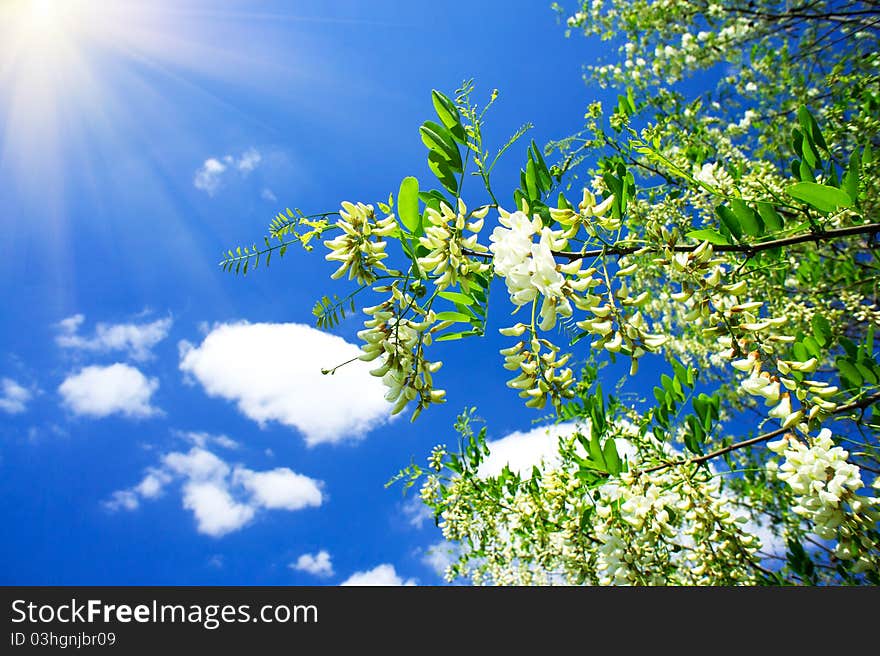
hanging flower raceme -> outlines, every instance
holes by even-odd
[[[434,311],[421,309],[409,295],[401,291],[396,282],[389,286],[379,287],[375,291],[391,291],[391,298],[376,306],[365,308],[363,312],[372,318],[364,322],[365,329],[358,333],[358,337],[365,342],[360,359],[366,361],[380,360],[380,365],[369,373],[380,378],[387,388],[386,400],[394,404],[392,414],[400,413],[411,401],[418,401],[413,419],[429,404],[444,402],[445,390],[434,389],[432,376],[442,365],[442,361],[430,362],[424,358],[424,346],[430,345],[430,331],[436,328]],[[403,316],[410,308],[415,314],[415,318],[407,318]]]
[[[495,228],[490,238],[494,266],[496,274],[505,278],[511,301],[518,307],[534,301],[541,295],[542,299],[539,327],[545,331],[554,329],[558,317],[568,317],[572,315],[571,301],[576,293],[584,291],[590,284],[586,274],[580,275],[580,260],[564,266],[556,263],[553,252],[565,248],[567,241],[562,231],[555,231],[543,226],[539,215],[529,219],[525,212],[518,211],[511,214],[499,209],[501,225]],[[536,244],[532,238],[539,234],[539,240]],[[574,280],[565,276],[577,276]]]
[[[803,433],[808,432],[808,422],[817,419],[822,419],[835,411],[839,405],[828,399],[839,392],[838,388],[823,381],[813,380],[796,380],[784,376],[792,371],[807,373],[814,371],[818,366],[818,360],[813,357],[803,362],[778,359],[775,362],[778,373],[783,375],[772,375],[766,371],[762,371],[763,363],[759,350],[751,350],[746,357],[731,361],[731,366],[750,375],[740,383],[740,388],[749,395],[764,398],[766,406],[775,405],[768,413],[768,417],[779,419],[783,428],[795,427]],[[718,340],[728,347],[734,342],[728,335]],[[803,406],[795,411],[792,404],[793,396]],[[727,356],[734,357],[734,350],[730,347],[726,352]]]
[[[459,198],[457,214],[445,203],[441,203],[439,211],[432,208],[427,209],[425,215],[427,222],[424,235],[419,239],[420,243],[431,252],[417,260],[422,269],[440,276],[434,280],[434,284],[441,290],[458,283],[460,278],[468,278],[471,274],[484,272],[489,269],[489,264],[466,255],[467,250],[476,253],[485,253],[488,249],[477,240],[489,207],[484,207],[471,213],[469,223],[467,209],[463,201]],[[465,237],[465,232],[469,232],[471,236]]]
[[[519,390],[519,397],[526,399],[525,406],[535,408],[543,408],[549,398],[555,402],[572,396],[572,387],[575,381],[572,369],[565,367],[572,354],[559,355],[559,348],[546,340],[534,338],[527,342],[521,341],[511,347],[500,350],[505,357],[504,369],[520,372],[516,377],[507,382],[507,386]],[[524,324],[518,324],[511,328],[501,329],[501,333],[507,336],[522,335],[527,328]],[[546,347],[547,351],[542,353],[542,347]]]
[[[593,192],[586,188],[583,191],[582,201],[578,205],[577,211],[567,208],[550,208],[551,217],[562,225],[570,228],[572,237],[582,224],[588,234],[595,237],[597,234],[596,225],[608,231],[617,231],[621,225],[621,219],[608,214],[614,203],[615,195],[609,195],[603,201],[598,202]]]
[[[348,278],[356,280],[360,284],[369,284],[377,279],[377,270],[382,271],[387,269],[381,261],[387,257],[385,250],[388,243],[383,239],[398,228],[393,214],[377,221],[373,206],[360,203],[356,205],[345,201],[339,213],[340,217],[335,224],[342,232],[336,238],[323,242],[331,252],[324,257],[328,260],[342,262],[331,278],[338,279],[348,272]]]
[[[788,485],[796,496],[793,511],[813,524],[816,535],[825,540],[840,539],[834,554],[841,559],[856,559],[855,571],[862,571],[880,564],[875,562],[878,545],[873,543],[870,536],[872,528],[880,518],[880,499],[855,494],[863,487],[859,466],[848,462],[849,452],[834,444],[830,430],[823,429],[806,444],[790,435],[768,444],[768,448],[785,459],[781,464],[771,461],[767,467],[771,474]]]

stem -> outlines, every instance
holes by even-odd
[[[855,226],[812,232],[785,238],[751,244],[713,245],[713,252],[718,253],[743,253],[751,256],[759,252],[785,246],[811,242],[820,242],[836,238],[859,235],[880,233],[880,223],[870,223]],[[620,256],[631,254],[647,248],[643,246],[612,246],[599,249],[588,250],[582,252],[554,251],[553,256],[572,261],[591,257]],[[462,252],[470,256],[491,259],[492,254],[478,252],[463,248]],[[698,246],[675,246],[670,249],[674,252],[679,253],[693,252]]]
[[[788,432],[789,428],[780,428],[773,431],[745,440],[735,443],[702,456],[675,461],[668,462],[645,469],[634,471],[635,475],[642,473],[650,473],[666,469],[673,466],[688,464],[700,464],[735,450],[768,441],[773,438]],[[863,409],[875,402],[880,400],[880,393],[876,393],[860,400],[837,408],[830,414],[835,415],[856,409]]]

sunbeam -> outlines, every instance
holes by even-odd
[[[127,244],[155,245],[161,235],[174,235],[163,247],[169,257],[192,262],[191,267],[212,272],[215,247],[200,260],[192,257],[193,246],[201,237],[202,225],[186,198],[195,168],[217,149],[231,148],[238,134],[263,127],[247,104],[254,98],[268,99],[293,111],[310,101],[302,90],[331,77],[323,74],[324,64],[307,49],[308,33],[292,40],[289,21],[249,19],[237,13],[229,17],[213,2],[191,0],[0,0],[0,233],[0,273],[25,251],[38,258],[60,295],[70,280],[81,274],[70,246],[73,232],[110,247],[107,267],[141,267],[141,271],[126,270],[134,282],[150,275],[147,261],[132,262],[119,255]],[[212,121],[228,127],[229,134],[205,133],[200,127]],[[138,211],[150,213],[150,224],[122,219]],[[85,202],[105,210],[85,216],[77,209]],[[241,5],[234,0],[223,4],[223,10]]]

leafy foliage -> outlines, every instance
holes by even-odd
[[[709,584],[880,583],[880,439],[880,370],[873,329],[880,323],[880,253],[877,249],[880,167],[874,153],[880,142],[880,9],[868,2],[784,4],[768,0],[648,3],[637,0],[587,0],[565,19],[568,29],[620,45],[617,60],[588,63],[588,79],[619,91],[610,113],[597,101],[588,106],[583,130],[541,148],[534,140],[522,147],[527,123],[496,151],[483,142],[484,120],[498,93],[480,107],[470,80],[451,96],[432,90],[429,117],[418,129],[434,181],[406,177],[384,203],[343,203],[340,211],[308,216],[297,210],[276,217],[263,244],[227,251],[221,267],[244,273],[295,242],[310,250],[316,238],[330,232],[327,259],[340,263],[332,278],[347,275],[358,287],[345,297],[323,296],[312,311],[320,327],[330,329],[355,310],[354,296],[374,293],[380,302],[364,309],[363,360],[376,361],[395,413],[414,406],[412,417],[446,398],[434,381],[441,364],[428,359],[432,344],[485,334],[493,276],[503,278],[509,304],[525,318],[500,330],[512,343],[501,350],[510,388],[532,409],[551,408],[564,429],[554,461],[537,463],[529,471],[485,470],[491,444],[472,407],[457,420],[458,451],[435,447],[425,468],[412,463],[395,478],[416,485],[447,540],[458,543],[461,557],[447,574],[490,583]],[[500,157],[522,149],[518,185],[506,196],[497,194],[490,177]],[[719,84],[694,95],[679,83],[690,75],[708,72]],[[621,359],[631,364],[609,395],[604,367]],[[465,203],[462,184],[469,173],[484,186]],[[583,364],[577,375],[568,363],[573,356]],[[639,375],[643,359],[654,367]]]

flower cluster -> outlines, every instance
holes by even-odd
[[[804,361],[776,359],[776,369],[782,375],[772,375],[762,369],[764,363],[758,350],[752,350],[746,357],[731,361],[731,366],[750,375],[741,382],[740,388],[750,395],[763,398],[768,406],[776,406],[768,412],[768,416],[780,420],[783,428],[797,427],[803,432],[807,432],[807,421],[822,418],[836,409],[838,404],[828,399],[838,393],[838,387],[830,385],[826,382],[808,379],[799,381],[785,376],[791,372],[810,373],[815,371],[820,363],[814,356]],[[803,404],[802,408],[794,410],[792,404],[792,395]]]
[[[702,164],[701,168],[695,169],[694,178],[698,181],[716,190],[721,193],[729,193],[734,187],[733,180],[724,168],[716,162]]]
[[[443,402],[446,391],[434,388],[432,375],[443,365],[441,361],[431,362],[424,358],[423,347],[430,342],[430,329],[436,325],[433,311],[421,309],[411,296],[399,289],[398,280],[391,285],[379,287],[375,291],[391,291],[391,298],[376,306],[364,308],[364,312],[371,318],[364,322],[365,329],[357,334],[365,343],[360,360],[369,361],[381,358],[379,366],[369,373],[380,378],[388,389],[385,398],[393,404],[392,415],[401,412],[408,403],[415,400],[418,404],[414,417],[427,405]],[[409,308],[416,314],[415,320],[404,316]]]
[[[795,495],[794,512],[810,522],[817,536],[827,540],[839,539],[834,551],[838,558],[846,560],[855,559],[853,571],[860,572],[880,566],[877,556],[877,545],[870,537],[872,528],[880,518],[880,499],[855,494],[864,487],[859,466],[848,462],[849,452],[834,444],[830,430],[824,428],[807,444],[791,436],[769,443],[767,448],[785,458],[781,464],[771,460],[766,467],[773,476],[787,484]]]
[[[433,283],[441,290],[458,283],[460,277],[466,278],[476,272],[483,272],[489,269],[488,264],[467,256],[466,251],[484,254],[487,250],[486,246],[478,242],[478,236],[490,207],[486,206],[469,214],[472,221],[467,221],[468,213],[464,202],[459,198],[457,214],[445,203],[441,203],[439,211],[429,207],[425,214],[427,222],[424,235],[418,241],[431,252],[417,260],[422,269],[438,275]],[[463,236],[466,230],[472,234],[467,237]]]
[[[525,212],[518,211],[511,214],[499,209],[501,225],[495,228],[490,237],[495,273],[505,278],[511,300],[517,307],[535,301],[540,294],[543,298],[540,314],[540,329],[551,330],[556,324],[558,316],[566,317],[571,316],[572,310],[569,298],[576,292],[584,291],[590,283],[584,278],[567,279],[563,274],[574,275],[578,273],[581,265],[579,259],[568,265],[557,265],[552,251],[565,249],[567,241],[561,231],[555,231],[543,226],[540,217],[536,215],[530,219]],[[534,235],[539,235],[539,243],[532,242]]]
[[[670,566],[688,565],[681,570],[692,583],[709,584],[713,582],[740,583],[750,581],[748,563],[755,560],[761,542],[739,528],[743,518],[734,512],[731,499],[720,492],[719,479],[700,480],[693,478],[682,479],[678,472],[666,472],[649,476],[624,473],[601,486],[595,508],[597,516],[604,522],[595,526],[599,541],[597,561],[598,582],[603,585],[648,584],[668,583],[660,573]]]
[[[545,331],[554,329],[558,317],[572,317],[572,303],[581,310],[593,307],[598,303],[599,297],[583,294],[600,283],[594,276],[596,268],[581,270],[582,260],[578,258],[566,264],[557,264],[554,258],[554,251],[564,250],[567,243],[567,235],[576,232],[577,226],[563,230],[553,230],[542,225],[540,217],[536,215],[530,219],[525,212],[508,213],[500,209],[500,226],[496,227],[490,238],[495,273],[505,278],[511,301],[519,307],[542,297],[539,328]],[[536,244],[532,239],[536,236],[540,237]]]
[[[533,338],[528,344],[523,341],[500,351],[505,357],[504,369],[520,372],[516,377],[507,382],[508,387],[519,390],[519,397],[526,399],[525,406],[535,408],[544,408],[548,397],[555,400],[571,397],[574,378],[572,370],[565,366],[571,357],[570,352],[560,356],[559,347],[544,339]],[[502,333],[507,335],[522,334],[526,329],[526,325],[518,324],[510,329],[502,329]],[[542,347],[546,347],[547,351],[542,353]]]
[[[621,219],[608,214],[614,202],[615,198],[613,194],[608,196],[603,201],[598,202],[593,192],[584,187],[582,199],[578,205],[577,212],[568,208],[550,208],[552,218],[568,228],[567,235],[572,236],[577,232],[578,227],[582,225],[590,236],[594,237],[598,234],[596,228],[598,226],[610,232],[618,230],[621,225]]]
[[[367,284],[377,280],[375,270],[385,270],[382,260],[387,257],[385,237],[393,233],[398,228],[393,214],[377,221],[373,206],[360,203],[356,205],[346,201],[342,203],[342,208],[339,213],[340,219],[334,224],[343,232],[335,238],[323,243],[331,252],[327,254],[325,259],[342,263],[330,278],[337,279],[341,277],[348,271],[348,278],[357,280],[358,284]]]
[[[723,584],[750,584],[757,581],[761,541],[747,529],[747,519],[737,508],[735,498],[722,489],[721,478],[702,471],[687,471],[677,468],[651,473],[622,472],[596,485],[586,483],[580,475],[582,468],[571,456],[577,434],[560,439],[559,459],[543,465],[539,474],[507,474],[493,482],[485,480],[485,474],[467,472],[447,477],[429,473],[422,488],[422,497],[437,512],[445,539],[470,543],[471,555],[467,547],[449,576],[470,575],[475,583],[490,583],[495,585],[564,582],[606,585]],[[650,435],[639,435],[619,425],[619,437],[607,436],[627,458],[631,467],[638,467],[643,455],[652,459],[669,447]],[[497,504],[494,500],[493,490],[503,494]]]

